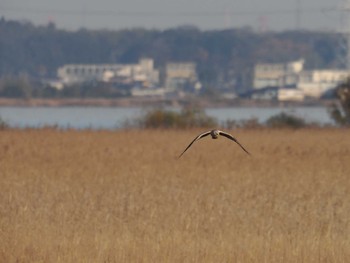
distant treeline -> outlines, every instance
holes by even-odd
[[[56,76],[57,67],[70,63],[133,63],[138,61],[140,57],[150,57],[154,59],[157,67],[162,68],[168,61],[193,61],[197,63],[197,69],[200,80],[204,85],[225,88],[224,86],[234,82],[236,86],[245,88],[250,85],[253,65],[258,62],[282,62],[302,58],[306,60],[306,68],[322,68],[339,66],[339,62],[340,36],[330,32],[300,31],[270,32],[260,33],[248,28],[236,28],[224,30],[218,30],[202,31],[197,28],[189,26],[160,30],[148,30],[140,28],[120,30],[119,31],[82,29],[77,31],[69,31],[58,29],[52,23],[45,26],[35,26],[28,22],[12,21],[0,18],[0,77],[12,75],[16,76],[24,74],[34,78],[46,78]]]

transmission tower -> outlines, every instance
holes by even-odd
[[[341,16],[340,18],[341,23],[340,30],[339,30],[341,35],[340,52],[340,61],[343,67],[347,69],[348,70],[350,70],[350,0],[343,0],[343,3],[341,9],[340,7],[341,12]]]
[[[301,0],[296,0],[296,4],[295,17],[295,22],[296,30],[300,30],[301,26],[301,15],[302,9],[301,4]]]

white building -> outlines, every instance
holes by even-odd
[[[196,64],[191,62],[183,62],[181,63],[168,63],[166,66],[166,80],[165,87],[168,89],[176,89],[185,85],[189,83],[193,83],[195,87],[198,81],[196,69]]]
[[[277,95],[278,99],[283,101],[290,100],[295,100],[299,101],[304,99],[306,97],[314,98],[318,99],[326,92],[334,88],[348,77],[350,72],[346,70],[303,70],[304,60],[300,60],[287,63],[276,64],[266,63],[256,65],[254,71],[254,76],[253,85],[254,89],[260,89],[268,87],[278,87],[280,90]],[[283,89],[286,87],[291,87],[295,87],[295,89]]]
[[[285,89],[281,88],[283,89],[279,89],[277,95],[277,99],[280,101],[303,101],[305,97],[303,92],[301,90],[295,89]]]
[[[159,71],[154,68],[154,64],[153,59],[144,58],[140,60],[138,64],[71,64],[65,65],[59,68],[57,72],[59,79],[65,84],[69,84],[85,82],[90,81],[102,81],[109,82],[117,79],[126,82],[143,82],[143,84],[147,86],[157,85],[159,82]]]
[[[254,89],[259,89],[269,87],[283,87],[295,85],[298,81],[298,76],[303,69],[304,62],[303,58],[299,60],[286,63],[267,63],[257,64],[254,69],[254,73],[253,86]]]
[[[304,95],[308,97],[319,98],[327,91],[334,88],[348,77],[350,72],[346,70],[310,70],[306,71],[303,71],[300,73],[299,80],[297,84],[297,89],[301,90],[304,94]]]

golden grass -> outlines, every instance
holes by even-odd
[[[234,143],[223,138],[215,141],[206,138],[196,143],[177,161],[177,157],[199,131],[195,130],[183,131],[69,131],[39,130],[17,131],[0,131],[0,262],[350,262],[350,130],[324,129],[292,131],[288,130],[240,130],[232,132],[253,155],[249,157]]]

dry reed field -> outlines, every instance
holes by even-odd
[[[350,262],[350,131],[345,129],[262,130],[243,130],[229,131],[253,154],[250,158],[234,143],[224,138],[213,140],[207,137],[197,142],[178,160],[177,157],[200,130],[88,131],[63,131],[43,129],[39,130],[5,130],[0,133],[0,262]]]

